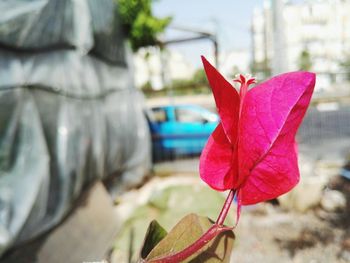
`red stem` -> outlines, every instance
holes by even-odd
[[[215,224],[212,225],[202,236],[189,246],[183,250],[171,255],[154,259],[146,262],[151,263],[177,263],[182,261],[189,257],[198,251],[219,234],[228,230],[232,230],[232,228],[223,226],[223,224],[227,215],[233,200],[235,194],[235,190],[230,190],[229,194],[226,199],[222,209]]]
[[[230,190],[230,191],[227,197],[220,213],[216,222],[217,225],[223,225],[226,218],[231,205],[234,198],[235,192],[235,190]]]

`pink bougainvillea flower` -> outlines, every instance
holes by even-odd
[[[299,174],[295,136],[298,128],[304,116],[312,95],[315,83],[315,74],[308,72],[294,72],[278,75],[248,90],[249,85],[255,83],[255,79],[240,75],[234,80],[240,84],[239,93],[203,56],[202,59],[206,74],[214,96],[217,108],[221,121],[210,137],[202,153],[200,160],[200,176],[208,185],[217,190],[224,190],[235,189],[240,204],[245,205],[253,204],[263,201],[273,199],[291,190],[299,181]]]

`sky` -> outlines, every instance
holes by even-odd
[[[250,27],[254,8],[262,8],[264,0],[156,0],[153,5],[153,11],[155,15],[160,17],[169,16],[173,16],[172,26],[188,27],[201,30],[216,31],[219,39],[219,47],[221,51],[240,50],[250,50],[251,42]],[[189,62],[196,66],[200,66],[200,55],[210,56],[213,52],[212,44],[208,41],[204,40],[183,44],[178,44],[168,47],[178,51],[185,55]],[[179,36],[187,36],[189,35],[169,28],[163,38],[170,39]],[[295,0],[292,2],[301,2],[301,0]]]
[[[175,26],[187,27],[214,32],[216,31],[219,39],[219,47],[221,51],[227,51],[241,49],[250,49],[250,27],[252,15],[254,7],[261,7],[264,0],[172,0],[159,0],[154,2],[153,11],[155,15],[160,17],[169,16],[173,17],[172,25]],[[190,43],[173,45],[169,48],[177,50],[184,54],[188,60],[196,66],[200,65],[200,55],[207,55],[212,54],[213,50],[212,45],[210,41],[202,40],[204,41],[188,42]],[[165,40],[179,36],[188,36],[188,34],[180,31],[169,29],[164,36]]]

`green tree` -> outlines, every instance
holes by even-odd
[[[157,43],[157,36],[164,31],[171,21],[171,17],[159,18],[153,16],[151,6],[152,0],[116,0],[118,7],[118,12],[121,19],[122,26],[127,38],[129,39],[133,51],[137,51],[141,47],[156,45]]]
[[[341,63],[340,64],[341,68],[345,71],[346,75],[346,78],[349,82],[350,80],[350,56],[349,56]]]
[[[311,69],[312,65],[311,57],[309,52],[307,50],[303,50],[300,55],[299,58],[299,69],[302,70],[309,71]]]
[[[271,76],[271,72],[270,61],[269,59],[264,59],[263,61],[259,62],[254,61],[251,65],[250,67],[252,72],[254,76],[260,76],[264,79],[269,77]]]
[[[207,78],[204,69],[201,68],[196,70],[192,78],[192,82],[194,86],[207,86]]]

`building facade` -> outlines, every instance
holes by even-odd
[[[271,74],[274,59],[282,60],[287,71],[302,70],[312,70],[318,74],[318,81],[319,87],[325,87],[331,83],[341,82],[345,79],[347,74],[341,66],[346,59],[350,59],[350,0],[328,0],[320,1],[314,0],[296,4],[285,2],[283,3],[281,21],[275,21],[274,12],[278,12],[278,10],[274,10],[271,1],[265,1],[262,9],[254,10],[252,25],[252,62],[253,70],[259,75],[267,75]],[[276,53],[274,45],[276,41],[276,24],[283,23],[282,29],[277,33],[283,40],[283,57]]]
[[[196,69],[186,58],[183,54],[170,49],[161,51],[158,47],[148,47],[146,48],[142,48],[136,53],[134,55],[135,83],[137,87],[141,87],[143,85],[148,82],[156,90],[161,89],[172,80],[181,79],[191,79]]]

